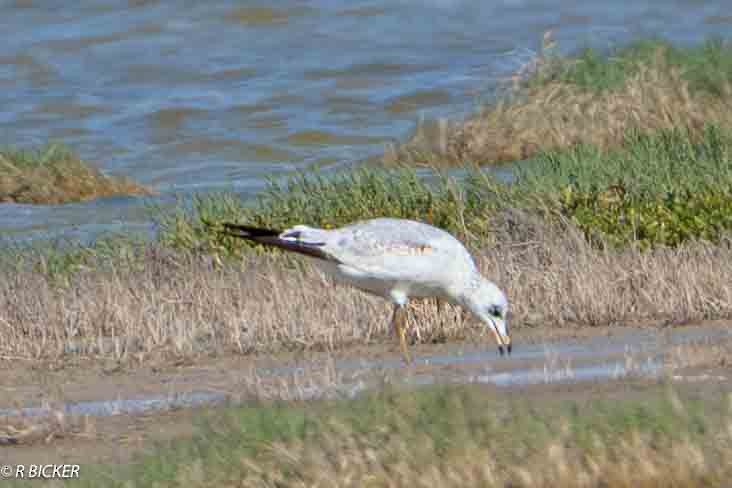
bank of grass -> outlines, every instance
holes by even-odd
[[[241,250],[239,258],[226,260],[204,253],[149,243],[133,250],[130,260],[95,253],[71,273],[51,280],[44,269],[31,266],[2,270],[0,284],[0,359],[48,362],[100,359],[134,367],[152,363],[238,354],[269,354],[291,351],[331,351],[372,344],[393,344],[393,334],[389,327],[390,309],[388,302],[327,280],[303,260]],[[609,326],[633,323],[680,324],[709,319],[732,319],[732,245],[689,241],[674,248],[660,247],[642,251],[639,246],[601,248],[590,244],[572,222],[549,223],[523,210],[507,209],[494,219],[491,229],[496,244],[473,249],[477,264],[487,277],[504,289],[511,300],[512,324],[516,330],[525,327]],[[409,321],[409,340],[416,343],[443,343],[449,341],[491,341],[477,322],[451,307],[439,312],[433,302],[414,302]]]
[[[442,173],[432,182],[419,178],[413,169],[405,168],[389,170],[362,168],[340,173],[327,178],[316,175],[301,175],[283,184],[273,183],[255,205],[244,206],[235,196],[224,194],[203,195],[196,198],[191,208],[160,217],[161,241],[171,247],[227,255],[236,254],[246,247],[245,242],[216,233],[218,221],[236,221],[273,228],[282,228],[301,223],[329,228],[347,224],[356,220],[385,216],[420,220],[449,230],[474,248],[495,244],[494,228],[496,215],[510,209],[520,209],[549,221],[567,221],[578,227],[593,244],[616,246],[638,245],[645,249],[656,246],[676,246],[692,240],[722,241],[732,229],[732,132],[728,129],[708,123],[697,133],[684,129],[665,129],[649,134],[636,129],[626,131],[623,140],[612,150],[584,143],[567,149],[541,152],[531,161],[516,169],[516,182],[505,184],[474,168],[466,167],[466,176],[459,181]]]
[[[564,57],[553,54],[550,38],[545,38],[545,47],[539,56],[516,74],[510,95],[482,108],[465,120],[420,125],[408,141],[387,151],[383,159],[388,163],[435,167],[458,166],[468,163],[480,165],[527,159],[543,150],[564,149],[579,143],[593,145],[603,149],[614,147],[621,143],[628,128],[652,133],[660,129],[684,128],[697,138],[705,125],[711,123],[732,127],[732,46],[728,41],[711,40],[699,46],[678,47],[662,40],[643,40],[608,53],[587,49],[575,57]]]
[[[0,203],[51,204],[58,204],[88,200],[101,197],[124,195],[149,195],[152,191],[126,178],[106,176],[87,162],[82,160],[68,148],[59,144],[50,144],[37,149],[21,150],[6,148],[0,149]]]
[[[547,397],[538,402],[526,397],[474,386],[422,388],[410,391],[385,389],[350,400],[319,401],[313,404],[266,404],[232,408],[205,416],[197,436],[192,441],[178,441],[140,459],[132,467],[95,470],[85,465],[83,476],[75,485],[132,487],[263,486],[361,487],[435,487],[619,487],[722,486],[732,473],[732,420],[726,395],[712,392],[699,399],[663,386],[647,387],[645,391],[619,388],[616,393],[596,395],[586,394],[575,400]]]

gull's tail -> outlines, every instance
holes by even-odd
[[[223,229],[222,233],[231,236],[247,240],[267,246],[279,248],[288,251],[293,252],[328,261],[338,261],[323,250],[324,242],[315,242],[300,240],[301,232],[296,228],[291,229],[284,231],[262,228],[239,224],[226,222],[222,223]]]

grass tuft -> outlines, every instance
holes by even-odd
[[[706,124],[717,124],[732,128],[732,47],[728,42],[713,40],[697,47],[681,48],[662,41],[641,41],[604,56],[589,48],[574,58],[557,57],[548,47],[552,40],[545,38],[545,51],[516,75],[512,95],[493,105],[483,107],[467,120],[419,126],[409,141],[386,152],[384,162],[423,166],[459,166],[466,163],[487,164],[528,159],[545,150],[564,149],[579,144],[589,144],[604,150],[621,145],[628,128],[646,133],[677,128],[688,130],[695,137],[699,137]]]
[[[0,150],[0,203],[55,204],[83,201],[101,197],[124,195],[150,195],[152,191],[126,178],[105,176],[100,171],[81,159],[65,146],[58,144],[49,144],[44,147],[32,150],[17,150],[7,148]]]

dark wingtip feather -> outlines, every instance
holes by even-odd
[[[319,248],[325,243],[305,243],[294,240],[280,239],[282,231],[226,222],[221,224],[223,228],[221,232],[227,235],[238,238],[247,239],[260,244],[279,248],[284,250],[293,252],[328,261],[339,262]],[[285,236],[295,238],[299,237],[299,232],[295,231],[288,234]]]
[[[272,237],[278,237],[282,231],[257,227],[247,225],[225,222],[220,225],[222,225],[226,233],[235,236],[245,238]]]

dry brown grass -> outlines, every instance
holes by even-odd
[[[293,445],[273,444],[262,461],[242,459],[244,479],[220,486],[377,487],[561,487],[617,487],[650,488],[723,486],[730,473],[732,425],[727,425],[727,432],[718,432],[721,459],[710,459],[699,446],[690,441],[680,442],[671,447],[659,449],[648,436],[631,435],[618,446],[608,447],[598,438],[591,454],[568,446],[560,439],[545,448],[530,451],[523,463],[508,466],[497,464],[494,451],[476,445],[460,444],[460,453],[446,456],[435,448],[434,443],[426,436],[417,442],[409,442],[396,438],[378,444],[366,442],[336,426],[334,434],[315,449],[311,444],[297,443]],[[168,486],[199,486],[203,481],[196,476],[205,470],[193,463],[189,468],[178,474],[178,480]]]
[[[48,417],[0,417],[0,446],[7,445],[25,445],[37,443],[48,444],[55,438],[70,437],[92,437],[94,427],[93,422],[88,416],[70,419],[60,410],[54,410]]]
[[[728,368],[732,357],[732,343],[728,341],[718,340],[708,341],[692,342],[687,344],[680,344],[669,348],[664,355],[664,362],[667,369],[670,373],[685,369],[710,370],[721,368]]]
[[[51,359],[71,355],[111,358],[143,362],[152,356],[192,357],[229,352],[244,353],[290,350],[330,350],[350,345],[391,339],[388,327],[389,306],[382,300],[331,282],[309,265],[280,258],[253,256],[219,267],[209,258],[179,253],[151,246],[137,265],[85,269],[74,274],[67,285],[59,286],[40,271],[5,271],[0,282],[0,359]],[[589,246],[572,226],[553,230],[517,211],[504,214],[503,227],[498,230],[498,246],[477,252],[478,262],[485,274],[505,288],[512,303],[512,326],[561,327],[569,323],[589,325],[616,324],[639,321],[664,321],[681,323],[695,320],[732,317],[732,251],[727,244],[715,245],[701,243],[646,252],[635,250],[598,250]],[[463,320],[460,311],[450,307],[439,315],[433,302],[416,303],[410,320],[413,340],[427,342],[463,338],[482,328]]]
[[[648,413],[648,423],[635,428],[627,426],[637,409],[615,402],[616,413],[595,417],[591,406],[578,407],[574,414],[551,415],[551,400],[528,413],[516,404],[468,404],[453,400],[449,391],[441,391],[438,413],[420,403],[390,404],[386,418],[392,413],[397,420],[392,423],[377,414],[370,429],[332,413],[303,437],[287,441],[259,441],[255,454],[244,452],[228,461],[231,469],[216,480],[217,486],[314,487],[544,487],[679,487],[726,486],[732,464],[732,428],[728,406],[720,405],[719,420],[709,421],[709,432],[703,435],[692,427],[699,412],[673,390],[668,390],[666,400],[648,404],[648,408],[668,409],[663,413]],[[200,486],[211,481],[212,470],[203,458],[180,464],[174,479],[162,481],[161,486]],[[655,420],[679,435],[662,435],[652,427]],[[423,415],[438,424],[447,423],[449,435],[432,424],[423,424]],[[368,410],[356,407],[351,415],[368,418]],[[545,421],[552,426],[548,432],[539,427]],[[226,432],[226,423],[213,432]],[[411,409],[424,408],[420,413]]]
[[[443,166],[505,162],[526,159],[543,150],[567,148],[578,143],[592,144],[605,148],[620,145],[628,128],[651,132],[662,129],[685,128],[698,135],[706,122],[728,127],[732,124],[732,85],[724,84],[721,97],[700,91],[693,92],[679,69],[671,66],[660,50],[650,63],[639,65],[636,73],[629,75],[622,87],[610,90],[596,91],[562,81],[552,81],[527,88],[514,90],[514,95],[496,105],[483,107],[474,115],[463,121],[420,124],[409,141],[399,146],[389,148],[383,158],[386,163],[401,163],[411,165]]]

